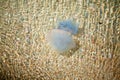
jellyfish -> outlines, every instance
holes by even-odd
[[[72,35],[73,35],[77,34],[78,30],[78,24],[76,24],[71,20],[65,20],[60,22],[59,21],[57,28],[55,29],[50,30],[50,31],[46,36],[46,38],[51,47],[57,51],[61,53],[65,52],[76,47],[76,44],[73,38],[72,39]]]
[[[80,25],[74,23],[72,20],[66,20],[59,22],[57,28],[57,29],[61,29],[62,30],[67,31],[74,35],[77,34],[78,30],[78,26]]]
[[[49,42],[50,46],[52,46],[52,48],[61,53],[69,50],[75,47],[76,46],[75,42],[72,38],[72,34],[71,36],[70,32],[65,31],[61,29],[54,29],[50,31],[46,36],[47,41]]]

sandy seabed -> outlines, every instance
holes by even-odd
[[[119,0],[91,0],[93,1],[87,0],[31,0],[1,0],[0,3],[0,60],[0,80],[119,80],[120,78],[120,23],[119,25],[120,20],[119,16],[120,12],[119,6],[120,2]],[[79,30],[78,34],[73,36],[74,39],[77,45],[74,49],[68,51],[62,54],[59,53],[50,47],[45,39],[45,37],[48,31],[56,27],[58,22],[67,19],[72,19],[77,22],[80,23]]]

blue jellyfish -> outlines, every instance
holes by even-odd
[[[72,40],[72,36],[69,32],[59,29],[55,29],[51,30],[47,35],[46,38],[52,48],[61,53],[69,50],[75,47],[76,45],[73,39]]]
[[[59,29],[70,32],[72,34],[77,34],[78,30],[78,26],[80,25],[74,23],[72,20],[65,20],[60,22],[59,21],[57,28],[58,29]]]

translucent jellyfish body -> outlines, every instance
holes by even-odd
[[[46,37],[48,42],[52,47],[53,48],[59,52],[64,52],[69,50],[75,47],[76,45],[73,39],[72,38],[71,34],[69,32],[59,29],[54,29],[52,30],[48,33]]]
[[[67,31],[74,35],[75,33],[76,35],[78,31],[78,27],[79,25],[74,23],[73,21],[69,20],[64,20],[66,21],[62,21],[58,23],[58,27],[57,28],[62,30]]]

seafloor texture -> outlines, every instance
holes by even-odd
[[[0,0],[0,80],[119,80],[120,78],[120,21],[120,0]],[[77,34],[72,36],[76,44],[75,48],[63,53],[59,53],[53,49],[49,46],[47,41],[45,38],[46,34],[51,30],[57,27],[57,23],[67,19],[71,19],[79,24],[79,29]]]

